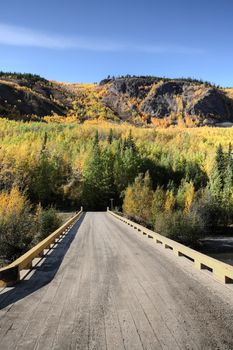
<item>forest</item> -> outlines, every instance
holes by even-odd
[[[233,221],[233,165],[231,140],[233,136],[233,128],[172,128],[168,129],[135,127],[131,125],[108,122],[87,121],[82,124],[72,123],[10,121],[6,119],[0,119],[0,261],[2,265],[14,259],[47,235],[61,224],[57,211],[77,211],[82,204],[85,210],[106,210],[112,198],[115,210],[151,228],[164,235],[193,247],[198,244],[198,239],[209,233],[229,227]]]

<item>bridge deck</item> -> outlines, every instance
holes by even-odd
[[[0,350],[11,349],[65,349],[128,349],[132,350],[143,349],[233,349],[232,323],[233,319],[233,291],[215,281],[208,275],[195,270],[185,258],[179,258],[155,245],[152,239],[146,238],[139,233],[105,213],[87,213],[81,223],[77,223],[70,233],[64,238],[44,261],[40,262],[31,274],[15,288],[3,290],[0,295]]]

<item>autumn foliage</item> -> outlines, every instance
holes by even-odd
[[[144,222],[164,234],[184,242],[196,242],[198,238],[214,227],[225,227],[232,224],[233,187],[232,182],[232,161],[230,141],[233,137],[233,129],[209,128],[182,128],[178,126],[171,129],[134,127],[127,124],[117,124],[94,120],[79,124],[71,119],[66,123],[53,121],[47,122],[18,122],[1,119],[0,124],[0,247],[0,256],[2,260],[11,260],[47,234],[46,227],[52,230],[59,224],[56,218],[55,207],[59,210],[77,210],[82,204],[86,210],[106,210],[112,197],[116,210],[123,210],[128,215]]]

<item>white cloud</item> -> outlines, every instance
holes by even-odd
[[[151,54],[155,53],[159,54],[164,53],[191,54],[200,54],[204,51],[197,48],[192,48],[184,46],[174,45],[143,45],[120,43],[102,38],[80,37],[73,37],[61,36],[53,34],[49,34],[42,31],[33,30],[22,27],[5,24],[0,24],[0,44],[6,45],[28,47],[34,47],[52,49],[74,49],[94,51],[119,52],[125,51],[132,52],[151,53]]]
[[[167,44],[169,45],[147,45],[139,46],[135,45],[134,48],[136,50],[141,51],[145,53],[152,53],[150,54],[157,53],[164,53],[183,54],[188,54],[186,55],[193,54],[203,54],[205,51],[203,49],[185,46],[179,45],[171,45]]]

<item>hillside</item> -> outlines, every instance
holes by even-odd
[[[155,77],[134,77],[130,76],[104,79],[98,84],[68,84],[49,81],[38,76],[29,74],[0,73],[0,116],[15,119],[40,119],[47,116],[46,121],[48,121],[48,116],[55,117],[58,122],[59,117],[70,117],[75,121],[81,122],[92,119],[123,121],[138,125],[151,125],[166,126],[179,124],[191,126],[210,125],[227,122],[233,123],[233,89],[223,89],[206,82],[190,79],[170,79]],[[63,122],[64,118],[59,118]]]
[[[102,101],[109,107],[119,116],[123,119],[138,122],[141,118],[142,120],[156,125],[175,124],[180,121],[184,121],[195,125],[210,124],[214,124],[218,122],[233,122],[233,102],[231,88],[226,91],[210,84],[188,79],[173,80],[150,77],[126,77],[105,81],[100,84],[107,85],[108,92]]]
[[[23,119],[25,118],[36,119],[43,116],[56,114],[61,115],[66,115],[69,109],[72,107],[70,94],[67,94],[65,90],[60,85],[55,82],[51,82],[36,75],[26,74],[22,74],[0,73],[0,117],[8,117],[12,119]]]

